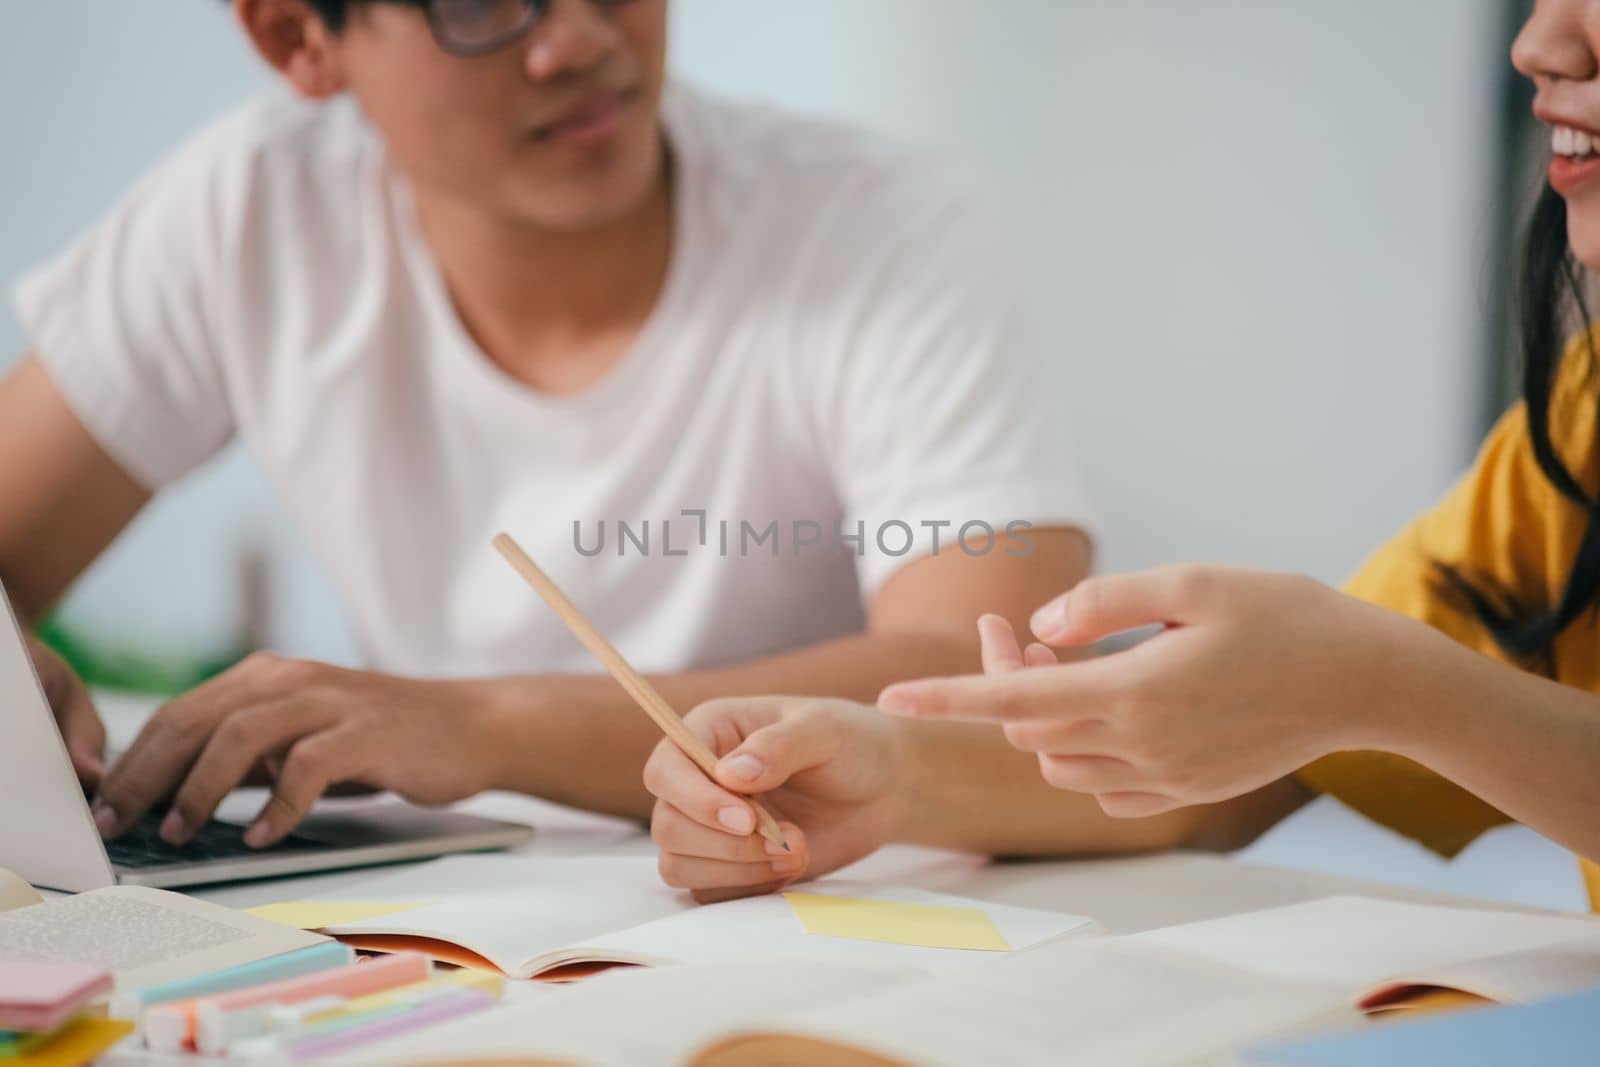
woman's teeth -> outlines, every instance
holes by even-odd
[[[1557,155],[1576,158],[1588,156],[1600,149],[1600,137],[1568,126],[1555,126],[1552,130],[1552,150]]]

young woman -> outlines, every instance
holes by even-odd
[[[1539,0],[1513,47],[1513,63],[1538,86],[1534,113],[1553,130],[1549,179],[1532,218],[1521,285],[1524,397],[1494,428],[1472,469],[1441,503],[1376,552],[1342,594],[1305,578],[1220,568],[1182,567],[1088,581],[1039,609],[1030,622],[1036,642],[1023,649],[1004,619],[981,620],[986,675],[901,683],[883,692],[878,709],[903,719],[996,723],[1016,749],[1036,755],[1043,780],[1063,790],[1093,795],[1108,816],[1147,817],[1196,812],[1179,836],[1225,841],[1288,812],[1314,790],[1332,793],[1372,817],[1449,855],[1494,824],[1517,819],[1590,859],[1600,858],[1600,431],[1596,416],[1600,381],[1589,329],[1568,342],[1572,325],[1588,322],[1582,297],[1587,268],[1600,268],[1600,6],[1588,0]],[[742,837],[737,853],[715,824],[683,817],[683,809],[705,812],[705,789],[732,796],[782,785],[769,800],[799,823],[800,838],[835,840],[848,825],[869,836],[938,837],[912,828],[910,811],[937,804],[947,784],[922,771],[894,732],[847,708],[783,702],[761,706],[713,705],[696,718],[725,747],[719,785],[692,788],[680,757],[658,749],[646,782],[658,796],[656,833],[668,877],[708,894],[736,891],[828,865],[795,859],[775,869]],[[881,751],[886,780],[915,783],[920,795],[900,810],[877,789],[858,788],[876,821],[851,818],[851,803],[815,804],[863,753]],[[1082,647],[1110,634],[1152,624],[1162,631],[1126,653],[1062,664],[1053,649]],[[1024,813],[1000,790],[974,813],[998,832]]]

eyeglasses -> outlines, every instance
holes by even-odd
[[[463,58],[481,56],[507,47],[529,32],[549,10],[552,0],[423,0],[431,31],[442,50]],[[630,0],[589,0],[601,7],[621,6]]]

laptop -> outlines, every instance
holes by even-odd
[[[526,842],[534,833],[528,826],[409,805],[393,799],[319,806],[279,845],[258,851],[243,843],[244,826],[213,820],[181,848],[166,844],[156,832],[162,813],[152,813],[116,842],[103,842],[39,681],[20,626],[4,590],[0,589],[4,618],[0,623],[0,865],[36,886],[75,893],[117,884],[169,887],[262,878],[428,858],[454,853],[500,849]]]

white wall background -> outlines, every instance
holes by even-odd
[[[1075,425],[1105,518],[1104,566],[1115,570],[1185,557],[1257,562],[1342,578],[1377,541],[1446,485],[1468,454],[1483,321],[1482,267],[1488,246],[1494,80],[1507,65],[1498,40],[1503,5],[1486,0],[1356,0],[1335,4],[1287,4],[1266,0],[1126,0],[1116,3],[1052,0],[811,0],[804,4],[678,0],[678,65],[709,84],[821,112],[841,114],[937,143],[986,172],[1023,238],[1059,352],[1062,415]]]
[[[54,0],[18,7],[0,41],[0,138],[6,156],[0,170],[0,281],[8,293],[0,317],[0,365],[21,353],[26,345],[9,300],[9,287],[27,268],[48,258],[102,215],[130,185],[206,122],[269,83],[220,0],[162,0],[120,4],[98,0]],[[241,544],[255,539],[274,547],[277,560],[278,643],[290,652],[348,660],[353,655],[337,609],[269,498],[249,459],[234,450],[161,498],[81,582],[67,605],[70,615],[113,640],[153,647],[181,647],[213,652],[230,644],[240,620],[233,559]]]
[[[1495,80],[1504,69],[1494,0],[1348,0],[1335,4],[1287,4],[1274,0],[990,0],[674,0],[675,67],[707,87],[855,120],[938,145],[982,176],[1005,209],[1034,280],[1057,360],[1059,412],[1074,428],[1101,508],[1102,570],[1187,558],[1246,561],[1340,578],[1378,541],[1439,493],[1470,456],[1485,314]],[[202,122],[266,83],[217,0],[55,0],[18,7],[0,41],[0,280],[10,282],[97,217],[127,185]],[[162,500],[77,589],[68,607],[80,621],[150,642],[203,644],[235,624],[230,558],[243,538],[263,538],[279,555],[277,644],[293,653],[345,660],[352,654],[336,608],[244,456],[232,454]],[[1510,866],[1492,857],[1455,874],[1322,809],[1265,843],[1261,856],[1566,904],[1576,899],[1549,850],[1530,868],[1527,839],[1515,838]],[[0,362],[25,346],[9,307],[0,316]]]

